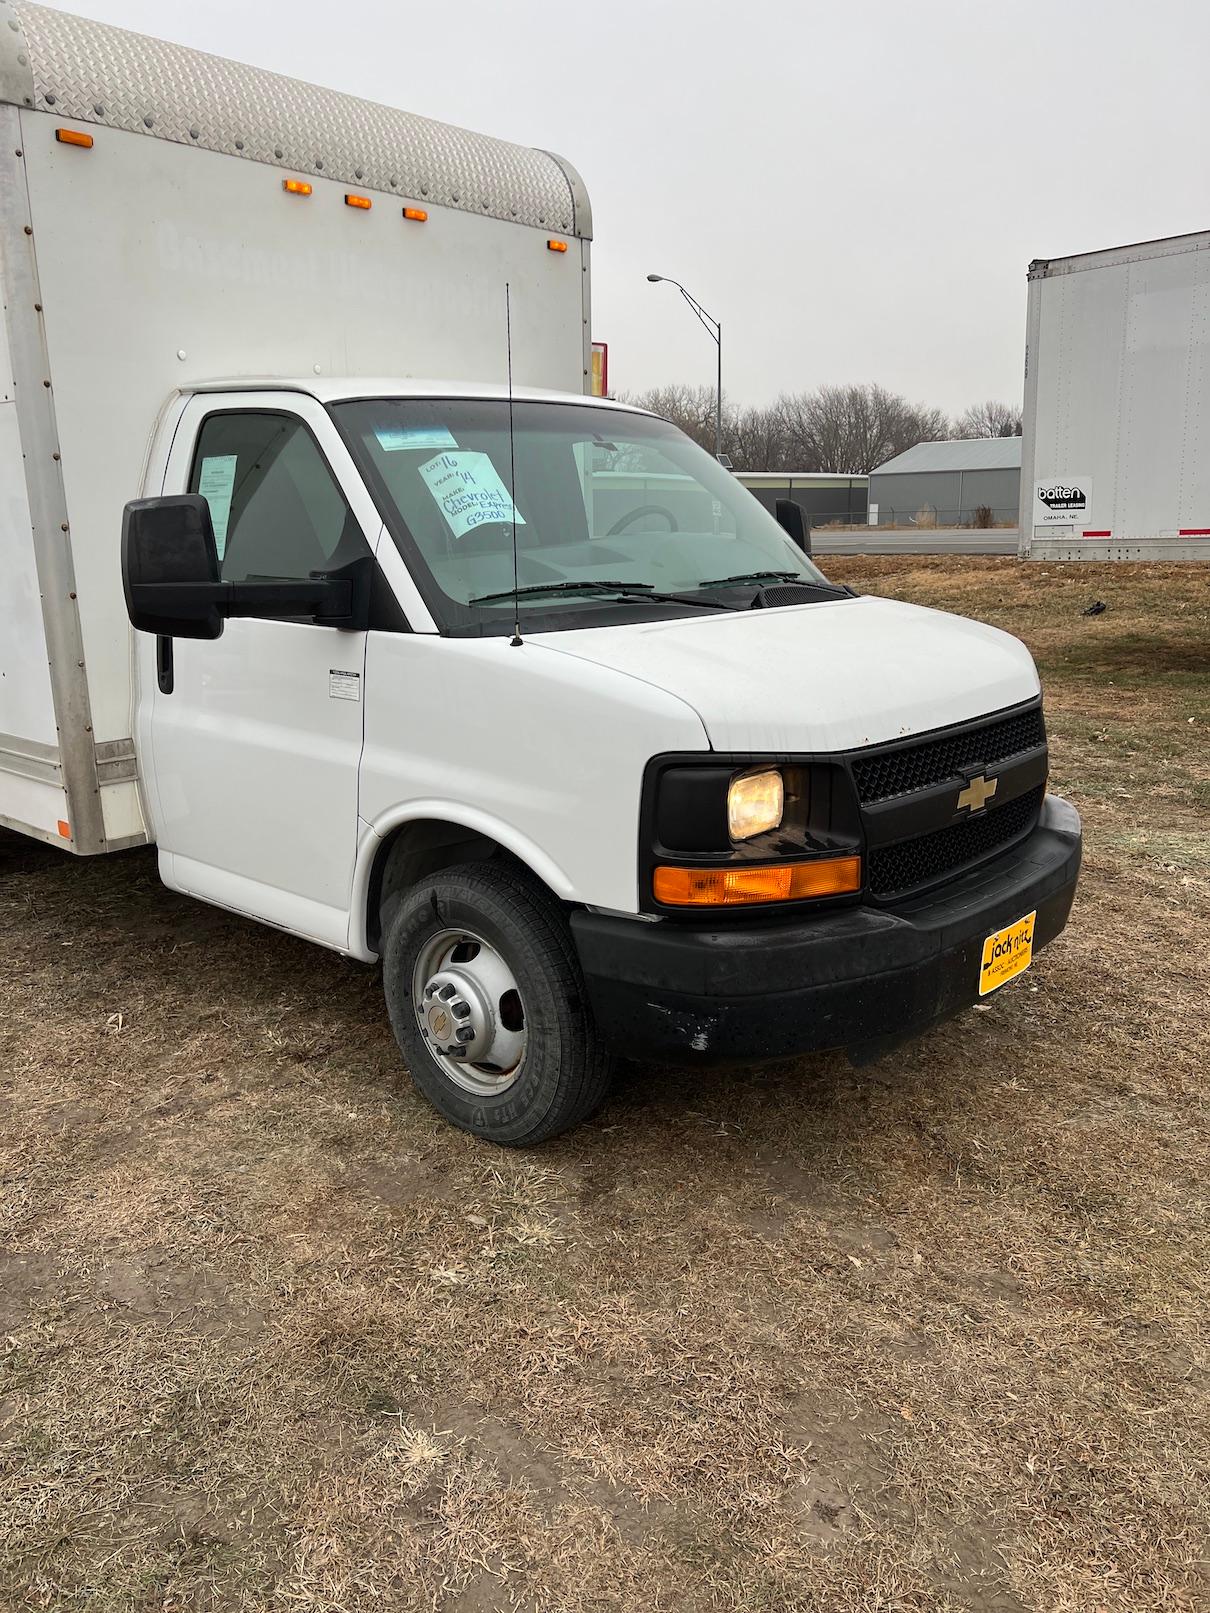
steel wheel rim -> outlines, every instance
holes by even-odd
[[[520,1076],[528,1041],[525,1010],[515,976],[499,949],[465,927],[440,931],[423,944],[413,970],[412,997],[418,1029],[432,1059],[459,1089],[478,1097],[499,1095],[514,1085]]]

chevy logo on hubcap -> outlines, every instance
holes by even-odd
[[[972,814],[981,811],[994,796],[998,786],[998,779],[988,779],[982,774],[972,778],[958,796],[956,806],[957,811],[967,807]]]

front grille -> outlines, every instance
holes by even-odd
[[[879,899],[901,895],[945,878],[1016,840],[1035,826],[1046,787],[1040,786],[1003,805],[937,831],[870,851],[868,857],[867,884],[870,894]]]
[[[935,786],[961,775],[963,769],[980,763],[993,770],[1012,757],[1046,744],[1041,707],[1037,706],[976,728],[865,757],[856,756],[851,765],[861,804],[867,805]]]

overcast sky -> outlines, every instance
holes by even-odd
[[[874,381],[953,411],[986,396],[1020,401],[1027,261],[1210,227],[1210,122],[1206,101],[1210,0],[694,0],[443,0],[433,5],[352,0],[71,0],[65,8],[565,155],[583,174],[594,206],[594,335],[610,342],[611,388],[633,391],[666,381],[713,382],[714,349],[673,287],[647,284],[649,269],[680,279],[724,325],[725,387],[737,402],[756,402],[823,382]]]

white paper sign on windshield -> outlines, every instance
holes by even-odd
[[[459,450],[440,454],[418,468],[431,495],[439,507],[455,539],[488,522],[525,524],[488,455],[478,451]]]
[[[224,558],[238,456],[233,454],[203,458],[198,484],[198,491],[207,501],[209,505],[219,561]]]

